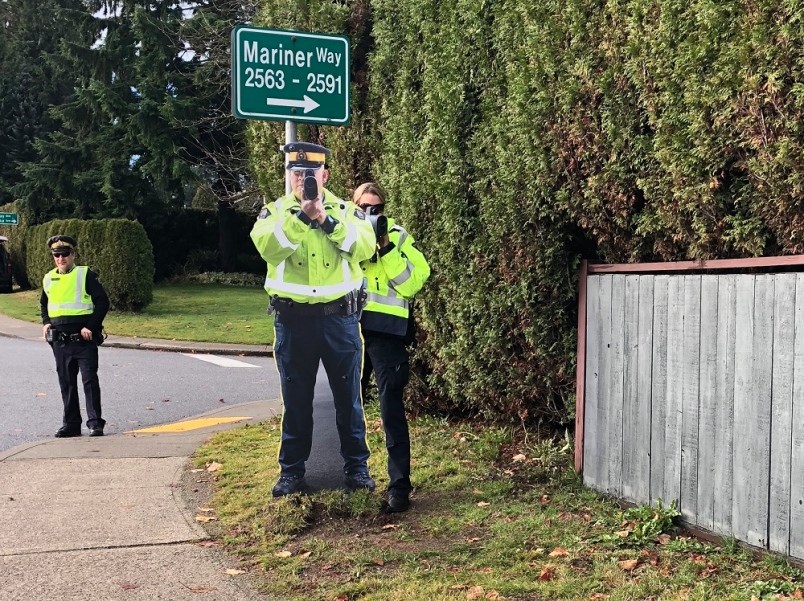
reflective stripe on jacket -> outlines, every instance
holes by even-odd
[[[338,222],[331,233],[327,234],[315,223],[307,226],[296,214],[301,210],[300,204],[293,194],[286,195],[265,206],[253,227],[250,235],[257,249],[267,264],[265,288],[269,295],[275,295],[302,303],[320,303],[332,301],[362,286],[363,274],[358,262],[373,255],[376,240],[371,224],[354,204],[337,198],[325,189],[323,202],[326,213]]]
[[[365,260],[360,263],[367,281],[368,300],[361,319],[361,326],[365,330],[401,336],[405,336],[407,329],[407,321],[410,315],[409,301],[422,287],[430,275],[430,268],[424,256],[415,246],[415,240],[406,230],[389,219],[389,239],[394,245],[390,251],[374,260]]]
[[[69,272],[61,275],[56,267],[43,277],[43,289],[48,298],[48,315],[52,318],[86,315],[91,315],[95,309],[92,299],[86,291],[86,285],[88,266],[76,266]]]

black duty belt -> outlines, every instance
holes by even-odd
[[[325,303],[300,303],[287,298],[275,296],[271,298],[271,305],[278,314],[285,315],[312,316],[321,316],[340,315],[347,316],[358,312],[363,306],[365,302],[365,291],[353,291],[342,297]]]

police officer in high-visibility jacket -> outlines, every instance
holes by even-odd
[[[56,438],[80,436],[82,420],[79,402],[77,377],[80,370],[84,390],[87,418],[86,423],[90,436],[103,436],[105,421],[102,417],[101,394],[98,376],[98,345],[102,340],[102,324],[109,307],[109,299],[95,273],[87,267],[75,265],[77,242],[72,236],[57,235],[50,238],[47,243],[56,267],[44,276],[40,299],[41,315],[43,322],[43,336],[50,344],[54,354],[64,408],[62,427],[55,433]]]
[[[309,457],[312,444],[314,388],[319,362],[323,362],[334,398],[337,426],[344,465],[345,485],[348,490],[374,490],[375,484],[368,471],[369,451],[366,440],[366,426],[360,391],[363,346],[359,328],[359,315],[365,300],[364,281],[360,263],[374,253],[375,238],[371,224],[353,203],[339,199],[323,187],[329,175],[325,165],[329,150],[316,144],[295,142],[284,145],[293,192],[264,206],[251,232],[251,238],[267,265],[266,289],[275,315],[274,355],[281,380],[281,389],[284,408],[279,462],[281,473],[271,493],[277,497],[305,491],[305,464]]]
[[[363,380],[364,390],[373,368],[378,388],[381,414],[385,432],[388,455],[389,484],[384,509],[388,512],[401,512],[408,510],[411,487],[410,470],[411,457],[409,433],[402,394],[409,378],[409,357],[406,344],[410,342],[412,326],[410,311],[411,299],[422,287],[430,275],[430,268],[424,256],[415,246],[414,238],[402,227],[384,215],[385,193],[377,184],[369,182],[358,186],[353,195],[353,202],[366,213],[377,227],[377,249],[373,257],[360,263],[367,279],[368,302],[362,315],[361,322],[365,345]]]

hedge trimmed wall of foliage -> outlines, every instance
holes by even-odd
[[[138,222],[122,219],[89,220],[69,219],[52,221],[29,228],[26,238],[28,253],[27,261],[28,277],[32,285],[39,287],[45,274],[53,268],[53,261],[46,244],[51,236],[59,234],[70,235],[78,241],[76,264],[90,266],[98,275],[109,297],[112,309],[121,310],[140,310],[152,300],[154,267],[154,258],[151,244],[142,225]]]
[[[711,0],[560,0],[374,0],[346,5],[324,2],[308,3],[265,0],[263,25],[347,33],[367,59],[352,66],[356,100],[352,128],[313,128],[318,140],[338,150],[336,168],[352,167],[330,186],[343,193],[370,174],[389,191],[389,212],[411,231],[433,266],[433,276],[418,300],[420,335],[410,393],[423,409],[527,420],[567,422],[573,418],[577,273],[580,258],[616,262],[804,253],[804,19],[800,0],[715,1]],[[281,175],[280,126],[258,124],[251,131],[255,160],[276,170],[262,182],[273,193]]]
[[[213,209],[191,209],[183,208],[169,211],[142,222],[153,248],[155,267],[154,281],[159,281],[173,276],[188,273],[214,271],[221,271],[218,253],[219,229],[219,212]],[[232,237],[236,241],[237,271],[260,274],[265,274],[265,265],[248,235],[257,216],[242,212],[236,212],[234,216],[237,233]]]

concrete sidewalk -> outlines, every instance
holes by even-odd
[[[209,538],[195,519],[198,509],[182,491],[183,487],[212,478],[212,473],[188,473],[188,458],[213,432],[270,418],[280,411],[279,401],[256,400],[203,415],[214,419],[243,418],[236,422],[171,433],[127,433],[95,438],[54,439],[23,445],[0,454],[0,599],[5,601],[118,600],[239,600],[266,599],[251,586],[249,574],[228,575],[226,569],[239,569],[236,560],[202,543]],[[106,345],[190,352],[244,354],[270,354],[270,348],[241,345],[210,345],[172,341],[131,340],[110,336]],[[41,326],[0,316],[0,335],[41,340]]]

